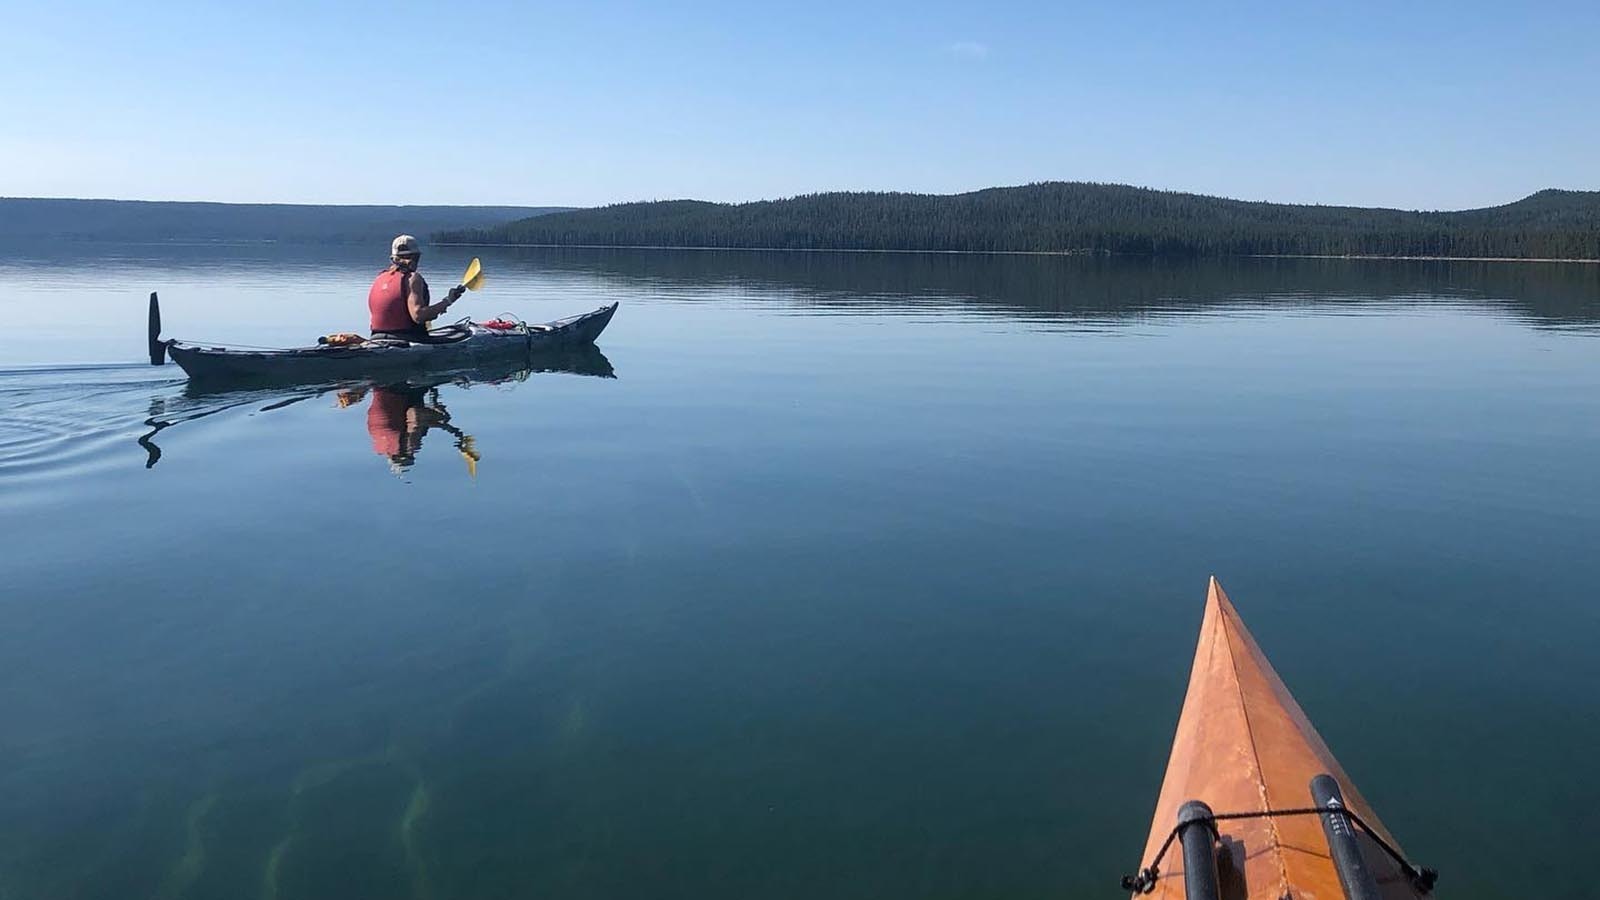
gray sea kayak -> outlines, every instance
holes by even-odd
[[[317,345],[291,349],[271,350],[203,346],[179,340],[161,338],[158,298],[151,294],[149,339],[151,363],[160,365],[168,355],[196,382],[255,382],[296,383],[399,374],[409,372],[468,367],[510,359],[516,359],[592,345],[609,323],[617,308],[616,302],[587,313],[540,324],[516,323],[510,327],[493,328],[469,320],[432,330],[426,343],[380,337],[352,346]]]

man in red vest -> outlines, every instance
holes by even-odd
[[[427,341],[428,323],[444,313],[464,292],[464,286],[453,287],[442,302],[430,305],[429,287],[418,271],[421,254],[417,239],[410,235],[399,235],[391,244],[391,266],[378,275],[369,292],[370,329],[375,337],[395,337],[413,341]]]

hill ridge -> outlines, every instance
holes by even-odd
[[[255,241],[351,243],[388,240],[400,232],[426,234],[447,229],[488,227],[569,208],[558,207],[255,203],[241,204],[209,201],[109,200],[105,199],[0,197],[0,239],[19,240],[207,241]]]
[[[732,204],[686,199],[622,203],[552,214],[491,227],[446,230],[437,239],[457,243],[474,243],[802,249],[1051,252],[1198,255],[1351,255],[1561,258],[1600,259],[1600,192],[1547,189],[1499,206],[1453,211],[1428,211],[1252,201],[1116,184],[1052,181],[945,194],[875,191],[822,192]]]

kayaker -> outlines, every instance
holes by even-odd
[[[440,303],[430,304],[429,286],[418,271],[421,255],[419,243],[414,236],[401,234],[391,243],[391,265],[377,276],[369,292],[370,330],[376,337],[396,337],[412,341],[426,341],[428,337],[428,323],[447,311],[465,291],[464,285],[452,288]]]

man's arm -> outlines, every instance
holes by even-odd
[[[460,288],[453,288],[442,301],[436,304],[429,304],[430,294],[427,283],[419,273],[414,272],[407,275],[407,285],[408,307],[413,321],[420,325],[431,321],[444,313],[460,296],[462,292]]]

